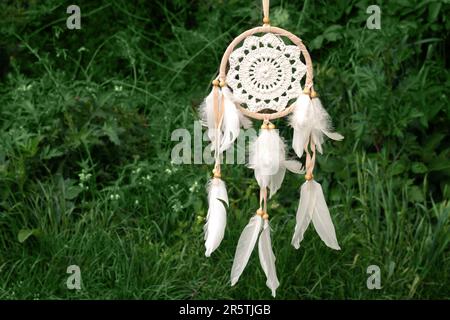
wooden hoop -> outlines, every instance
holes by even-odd
[[[222,58],[219,71],[219,80],[226,84],[226,68],[228,64],[228,60],[235,47],[246,38],[257,33],[272,33],[289,38],[293,43],[299,47],[305,59],[307,69],[306,74],[305,89],[310,90],[313,86],[313,72],[312,61],[308,51],[307,50],[301,39],[288,31],[277,27],[273,27],[269,25],[263,25],[265,26],[256,27],[252,29],[248,30],[241,34],[232,41],[227,48]],[[270,120],[280,118],[285,116],[292,112],[294,107],[294,103],[283,110],[275,113],[264,113],[252,112],[238,104],[237,104],[242,113],[247,116],[259,120]]]

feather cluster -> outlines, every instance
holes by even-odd
[[[287,169],[292,172],[299,174],[303,172],[302,166],[300,162],[293,160],[286,160],[285,143],[280,137],[277,129],[262,129],[258,137],[250,144],[249,167],[254,170],[255,177],[261,189],[268,187],[270,190],[270,197],[274,195],[281,186]]]
[[[220,178],[213,178],[208,185],[208,201],[209,207],[206,220],[206,224],[204,226],[204,230],[205,234],[204,237],[206,250],[205,254],[208,258],[214,250],[219,246],[224,236],[227,218],[225,204],[228,206],[228,198],[225,184]]]
[[[251,121],[240,112],[236,106],[235,101],[231,92],[227,87],[219,88],[218,97],[218,105],[222,118],[217,129],[216,126],[216,116],[214,108],[214,92],[212,91],[204,100],[200,107],[200,115],[202,124],[208,128],[208,135],[209,139],[212,143],[212,150],[216,150],[217,147],[220,153],[226,151],[234,142],[238,136],[240,131],[240,127],[248,128],[251,127]],[[220,135],[217,144],[216,141],[216,135]]]
[[[257,214],[252,217],[242,232],[238,242],[231,272],[231,285],[234,286],[238,281],[247,264],[259,237],[258,246],[258,250],[260,262],[267,279],[266,284],[271,290],[274,297],[276,293],[279,283],[276,273],[275,264],[276,259],[272,249],[270,234],[270,227],[267,219],[263,219],[260,215]]]
[[[200,107],[200,113],[202,124],[208,128],[208,137],[212,144],[211,150],[215,151],[216,165],[220,165],[220,154],[229,148],[234,142],[239,134],[241,125],[246,128],[251,127],[251,121],[243,116],[236,106],[231,92],[227,87],[221,88],[215,87],[205,99]],[[208,258],[217,248],[223,239],[226,226],[226,204],[228,207],[228,198],[225,183],[219,178],[213,178],[208,185],[208,202],[209,206],[206,221],[204,228],[205,235],[204,237],[206,250],[205,254]],[[216,97],[217,101],[213,101]]]
[[[285,177],[286,169],[298,174],[305,172],[300,162],[286,159],[286,145],[271,124],[262,128],[257,139],[251,142],[248,166],[254,170],[255,177],[262,191],[265,204],[267,195],[266,188],[270,189],[270,198],[279,190]],[[216,164],[220,166],[220,154],[232,146],[239,134],[241,127],[249,128],[252,122],[244,116],[237,107],[238,102],[227,87],[215,87],[200,107],[202,123],[208,128],[208,136],[215,152]],[[260,263],[267,279],[266,284],[271,290],[274,297],[279,286],[275,265],[276,260],[272,247],[268,215],[261,215],[262,209],[251,218],[239,237],[230,276],[232,287],[236,284],[246,267],[257,242]],[[324,135],[334,140],[342,140],[343,136],[333,131],[330,117],[317,97],[312,98],[307,94],[301,94],[295,103],[294,111],[290,118],[290,124],[294,130],[292,146],[299,158],[311,143],[311,150],[321,153]],[[299,248],[305,232],[311,221],[320,238],[327,246],[340,251],[331,217],[320,184],[311,179],[302,184],[299,205],[296,216],[296,224],[292,244],[295,248]],[[218,247],[223,239],[226,227],[228,199],[225,183],[219,178],[215,176],[208,185],[208,202],[209,206],[205,226],[205,254],[208,258]],[[313,167],[308,164],[312,157],[307,157],[308,170],[312,173]]]
[[[295,103],[294,111],[290,119],[290,125],[293,127],[294,131],[292,146],[297,155],[301,157],[310,140],[316,146],[319,153],[322,153],[322,145],[324,141],[324,135],[333,140],[342,140],[344,137],[338,133],[333,132],[330,116],[323,107],[319,98],[316,97],[311,99],[308,94],[301,94]]]
[[[322,188],[320,184],[313,180],[309,180],[304,183],[301,188],[299,205],[296,216],[296,224],[294,234],[292,240],[292,244],[297,250],[300,246],[300,243],[303,239],[305,231],[312,220],[315,229],[318,234],[324,243],[329,247],[336,250],[340,250],[336,237],[335,230],[330,215],[324,196]]]

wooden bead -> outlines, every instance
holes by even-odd
[[[268,129],[268,125],[265,123],[264,122],[261,126],[261,129]]]
[[[219,82],[220,87],[225,87],[226,86],[226,82],[222,80]]]
[[[311,174],[307,173],[305,176],[305,179],[308,181],[312,180],[314,176]]]
[[[310,97],[313,98],[317,97],[318,95],[316,91],[315,90],[311,90]]]
[[[268,129],[275,129],[276,128],[274,124],[273,123],[269,123],[268,125]]]
[[[263,216],[264,212],[262,209],[258,209],[256,212],[257,215],[262,216]]]
[[[262,217],[264,218],[262,219],[268,220],[269,218],[269,216],[266,212]]]
[[[305,87],[303,91],[303,93],[309,95],[310,93],[310,89]]]
[[[214,178],[221,178],[221,173],[215,169],[212,170],[212,171]]]
[[[270,24],[270,20],[269,17],[264,17],[263,19],[263,23],[266,24]]]
[[[212,81],[213,86],[219,86],[220,82],[219,84],[219,80],[216,79]]]

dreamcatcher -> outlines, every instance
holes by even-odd
[[[215,159],[215,164],[212,178],[208,185],[208,199],[209,207],[204,228],[205,234],[204,238],[207,258],[217,248],[223,239],[226,226],[228,199],[225,183],[222,179],[220,162],[221,154],[233,144],[239,133],[241,127],[248,128],[251,124],[250,118],[262,120],[261,129],[257,138],[251,142],[248,167],[254,170],[255,177],[260,188],[260,206],[243,230],[238,242],[231,273],[231,286],[236,285],[257,243],[260,262],[273,296],[279,284],[275,267],[275,256],[272,250],[267,199],[274,195],[281,186],[286,170],[299,174],[305,173],[305,180],[300,190],[300,199],[296,217],[296,224],[291,243],[298,250],[304,233],[311,221],[318,234],[328,247],[339,250],[334,228],[321,186],[314,180],[313,171],[317,152],[321,153],[325,135],[334,140],[344,139],[340,134],[333,132],[330,117],[323,107],[313,86],[313,69],[310,56],[301,39],[287,31],[270,25],[269,16],[269,0],[263,0],[263,26],[254,28],[243,33],[233,40],[226,50],[221,61],[219,75],[212,83],[213,87],[201,107],[201,116],[208,133]],[[286,159],[286,146],[271,120],[288,116],[290,124],[294,131],[292,147],[299,158],[305,153],[305,168],[299,161]]]

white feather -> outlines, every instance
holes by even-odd
[[[344,137],[338,133],[334,132],[333,133],[333,129],[330,116],[323,107],[320,99],[316,97],[312,99],[313,121],[312,129],[311,134],[312,141],[316,146],[319,153],[323,153],[322,146],[324,139],[324,134],[330,138],[330,139],[339,141],[343,139]]]
[[[248,118],[238,109],[236,105],[243,103],[243,102],[238,100],[232,93],[230,89],[227,87],[222,88],[222,90],[225,97],[226,98],[234,103],[234,104],[238,113],[240,125],[242,127],[245,129],[248,129],[252,127],[252,121]]]
[[[299,161],[293,160],[285,160],[284,163],[284,167],[290,171],[297,174],[301,174],[305,172],[302,165]]]
[[[207,215],[206,223],[204,227],[205,235],[204,237],[206,250],[205,254],[208,258],[214,250],[219,246],[224,236],[227,218],[226,213],[226,209],[223,202],[228,206],[228,198],[225,184],[220,178],[213,178],[208,185],[208,199],[209,207]]]
[[[255,177],[260,187],[263,188],[268,187],[270,190],[270,197],[272,197],[280,188],[285,176],[285,171],[287,169],[295,173],[302,173],[302,165],[297,161],[285,159],[285,145],[283,140],[279,137],[278,130],[272,129],[262,129],[259,136],[250,144],[249,167],[254,169]]]
[[[309,141],[313,123],[312,115],[312,106],[310,97],[306,94],[301,94],[295,103],[294,111],[290,118],[290,124],[294,131],[292,146],[298,157],[301,158],[303,154],[305,146]]]
[[[315,229],[318,234],[324,243],[329,247],[336,250],[340,250],[336,237],[335,231],[323,193],[321,185],[313,180],[311,180],[306,182],[302,185],[299,205],[296,217],[296,224],[294,234],[292,240],[292,244],[297,250],[300,246],[300,243],[303,239],[304,233],[312,220]]]
[[[248,129],[252,127],[252,121],[248,118],[241,112],[239,110],[239,118],[241,125],[244,129]]]
[[[315,203],[315,191],[313,183],[312,185],[313,180],[304,182],[301,188],[299,204],[296,216],[296,224],[294,233],[291,244],[298,250],[300,246],[300,243],[303,239],[304,234],[311,220],[314,209]]]
[[[200,106],[200,116],[202,125],[208,127],[208,137],[212,143],[211,149],[215,151],[215,139],[217,134],[219,134],[219,152],[223,152],[229,148],[235,141],[239,134],[241,126],[247,129],[252,126],[251,120],[245,117],[236,106],[236,102],[234,97],[229,88],[226,87],[219,89],[217,97],[218,97],[219,111],[223,112],[222,119],[218,131],[215,127],[216,123],[215,124],[216,117],[214,107],[214,96],[213,89],[210,94],[206,97]],[[222,103],[222,95],[223,97],[223,106]]]
[[[315,196],[316,200],[314,212],[312,216],[312,221],[315,229],[318,234],[324,243],[329,247],[336,250],[340,250],[340,247],[338,243],[336,238],[335,229],[331,219],[329,211],[325,200],[322,188],[320,184],[314,181],[312,181],[315,185]]]
[[[215,136],[216,132],[215,127],[215,113],[214,115],[213,91],[211,91],[211,92],[204,100],[200,106],[200,116],[202,125],[207,127],[208,129],[208,137],[212,143],[215,141]],[[214,145],[213,144],[212,149],[214,149]]]
[[[250,168],[254,169],[255,173],[255,177],[260,187],[264,188],[268,186],[270,181],[270,177],[278,173],[282,159],[280,151],[284,151],[283,143],[278,134],[277,130],[261,129],[258,137],[250,144],[249,165]]]
[[[239,112],[233,102],[230,98],[230,93],[225,94],[225,92],[229,92],[229,88],[222,88],[221,92],[224,98],[223,99],[224,105],[221,107],[223,111],[223,117],[221,129],[223,131],[222,138],[220,145],[220,152],[227,150],[234,142],[238,136],[240,131],[240,121]],[[222,101],[222,99],[219,100]]]
[[[241,234],[238,242],[231,272],[231,285],[234,286],[237,282],[242,273],[246,266],[257,241],[262,225],[262,217],[258,215],[254,215],[246,226]]]
[[[279,283],[276,272],[275,263],[276,259],[272,249],[270,233],[270,228],[268,220],[264,220],[264,227],[259,238],[258,247],[259,256],[260,262],[265,274],[267,279],[266,284],[272,291],[272,296],[275,297],[276,295],[276,290],[279,285]]]
[[[293,160],[284,160],[280,166],[278,172],[275,174],[270,176],[268,186],[270,190],[270,193],[269,198],[270,198],[278,191],[281,186],[285,176],[286,169],[294,173],[299,174],[303,173],[304,171],[300,162]],[[284,159],[284,155],[283,153],[283,157]]]
[[[270,176],[269,178],[269,182],[268,186],[270,190],[269,198],[270,198],[278,191],[281,186],[285,176],[286,169],[284,166],[280,166],[278,172],[275,174]]]

